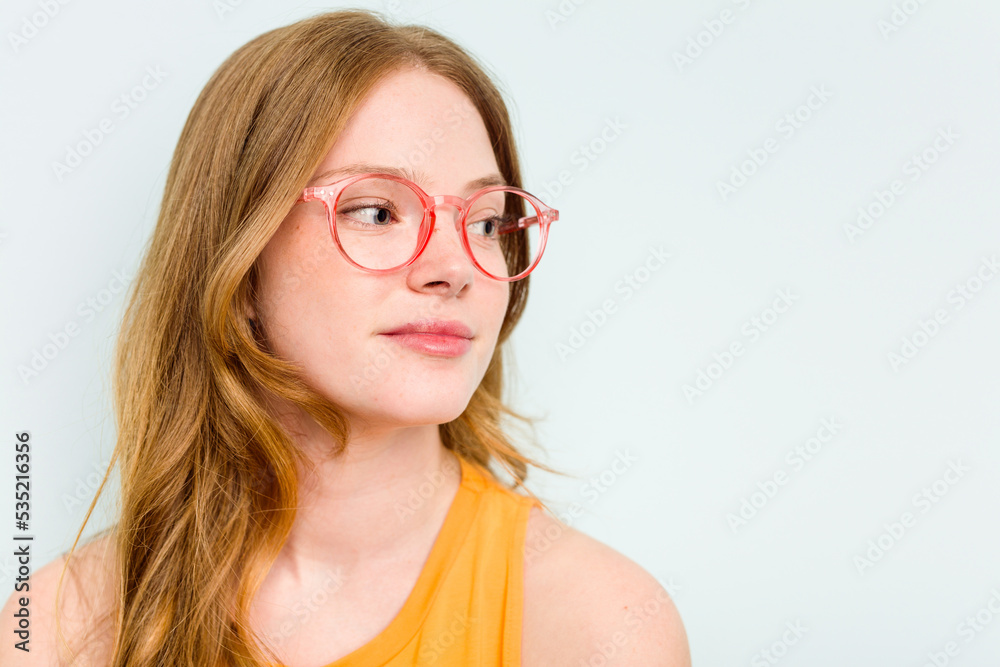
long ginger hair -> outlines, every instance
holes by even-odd
[[[369,90],[383,77],[403,67],[419,67],[450,80],[466,94],[485,124],[501,174],[511,186],[521,186],[520,169],[506,104],[482,66],[451,40],[423,26],[397,26],[368,11],[348,10],[322,14],[260,35],[234,52],[211,77],[192,108],[173,155],[156,226],[130,291],[114,357],[113,388],[118,441],[108,471],[120,464],[120,521],[110,529],[115,592],[113,609],[113,667],[161,667],[167,665],[254,666],[275,661],[274,654],[249,630],[250,604],[283,545],[294,522],[301,452],[268,408],[268,396],[278,396],[299,406],[332,435],[342,451],[349,439],[348,422],[339,408],[305,384],[294,366],[272,354],[246,316],[257,286],[256,260]],[[515,412],[503,402],[503,346],[521,316],[528,291],[528,278],[510,284],[510,299],[494,354],[482,381],[460,418],[439,427],[444,446],[494,478],[490,463],[497,462],[522,489],[529,465],[556,472],[519,452],[504,426],[510,416],[532,427],[533,419]]]

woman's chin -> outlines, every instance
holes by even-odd
[[[387,411],[373,416],[389,424],[397,424],[402,427],[444,424],[458,419],[468,405],[468,399],[461,402],[457,401],[429,404],[424,402],[402,405],[385,406]]]
[[[345,401],[331,397],[347,414],[349,418],[357,418],[360,423],[379,428],[396,426],[401,428],[449,423],[460,417],[467,407],[474,389],[466,391],[444,390],[435,391],[430,383],[405,388],[395,384],[391,389],[387,386],[380,391],[356,395]]]

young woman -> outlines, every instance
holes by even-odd
[[[626,557],[554,519],[533,496],[519,493],[530,463],[505,434],[504,419],[518,416],[502,403],[503,346],[522,313],[529,281],[557,212],[520,188],[519,164],[504,100],[480,66],[453,42],[424,27],[390,25],[368,12],[341,10],[263,34],[238,50],[212,76],[187,119],[170,170],[158,222],[130,297],[116,358],[117,462],[122,478],[120,521],[110,531],[34,574],[31,593],[35,611],[30,658],[3,641],[0,663],[127,666],[226,665],[308,667],[362,665],[689,665],[688,645],[677,610],[654,578]],[[498,465],[516,481],[511,489],[492,472]],[[9,625],[13,598],[3,615]]]

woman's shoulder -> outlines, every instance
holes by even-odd
[[[523,667],[548,664],[594,664],[591,659],[603,656],[611,664],[640,664],[655,667],[690,667],[688,642],[681,618],[667,591],[642,567],[616,550],[554,518],[540,507],[534,505],[530,512],[525,537],[524,572]]]
[[[111,641],[109,614],[117,588],[113,583],[113,544],[110,537],[104,535],[76,549],[63,577],[68,555],[63,555],[31,573],[26,591],[14,591],[0,614],[4,620],[3,635],[9,638],[0,644],[0,664],[26,664],[26,657],[30,655],[30,664],[49,667],[106,665],[110,659]],[[10,639],[14,614],[24,606],[28,609],[28,654],[16,647]],[[62,584],[59,590],[58,637],[56,622],[56,595],[61,576]]]

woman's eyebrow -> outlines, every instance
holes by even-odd
[[[507,184],[505,179],[499,174],[493,174],[468,182],[465,191],[470,193],[483,188],[496,185],[501,186],[506,186]]]
[[[430,180],[424,173],[419,170],[415,171],[407,167],[402,168],[386,165],[378,165],[367,163],[357,163],[329,170],[317,176],[310,181],[309,186],[326,181],[335,176],[346,176],[364,173],[385,173],[402,177],[415,183],[426,182]],[[498,172],[468,182],[465,187],[465,192],[470,193],[482,188],[496,185],[501,186],[507,185],[506,180]]]

